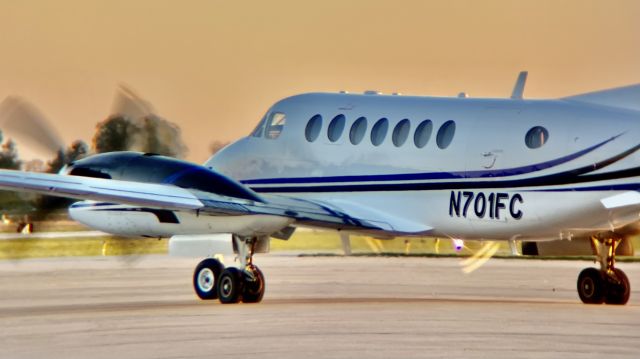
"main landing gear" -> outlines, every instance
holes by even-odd
[[[213,258],[208,258],[200,262],[194,271],[193,280],[194,289],[199,298],[205,300],[217,299],[224,304],[228,304],[237,303],[241,301],[245,303],[257,303],[261,301],[263,297],[265,289],[265,280],[263,275],[259,268],[253,264],[253,255],[257,239],[253,238],[244,239],[234,236],[234,240],[238,253],[238,257],[240,261],[240,268],[232,267],[225,268],[223,264],[218,260]]]
[[[615,261],[615,249],[622,239],[618,237],[604,238],[592,237],[592,244],[594,248],[600,264],[600,270],[593,268],[585,268],[579,275],[577,283],[577,288],[579,296],[583,303],[590,304],[600,304],[604,303],[608,304],[625,305],[629,299],[630,293],[630,284],[629,280],[623,271],[614,267]]]

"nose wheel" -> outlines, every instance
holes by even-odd
[[[225,268],[221,262],[213,258],[208,258],[200,262],[196,267],[193,277],[193,281],[194,289],[198,297],[203,300],[219,299],[222,304],[233,304],[241,302],[248,303],[257,303],[261,301],[264,295],[265,289],[265,279],[261,270],[252,263],[254,242],[249,239],[244,241],[237,240],[235,245],[237,246],[242,269],[234,267],[229,267]]]
[[[614,267],[615,263],[615,251],[616,247],[620,241],[620,238],[610,238],[602,239],[593,237],[592,243],[601,266],[600,270],[593,268],[585,268],[579,275],[577,283],[577,288],[579,296],[583,303],[588,304],[605,304],[623,305],[628,302],[630,295],[630,281],[623,271]]]

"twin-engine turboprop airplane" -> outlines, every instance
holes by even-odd
[[[520,75],[511,99],[438,98],[379,94],[313,93],[289,97],[273,105],[251,134],[226,147],[202,166],[158,155],[129,152],[102,153],[68,164],[59,175],[0,170],[0,188],[83,199],[69,207],[72,218],[91,227],[114,234],[172,238],[170,246],[178,251],[200,250],[199,256],[213,255],[221,243],[239,252],[239,267],[227,267],[212,257],[199,263],[193,277],[195,292],[203,299],[219,298],[222,303],[259,302],[264,295],[264,277],[253,261],[253,254],[266,248],[270,236],[285,239],[298,227],[311,227],[389,238],[396,236],[432,236],[474,240],[591,240],[598,250],[600,269],[588,268],[579,273],[577,291],[583,303],[626,304],[630,294],[629,279],[615,265],[615,246],[625,237],[639,233],[640,195],[640,85],[551,100],[522,100],[526,72]]]

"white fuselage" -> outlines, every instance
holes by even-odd
[[[640,116],[638,112],[563,100],[513,100],[334,94],[305,94],[284,99],[272,107],[252,136],[245,137],[230,145],[207,161],[205,165],[244,183],[257,192],[332,201],[347,200],[431,226],[436,234],[458,238],[470,238],[551,240],[624,227],[638,221],[638,211],[634,208],[607,210],[599,200],[638,187],[640,180],[633,171],[640,165],[640,155],[634,149],[640,137]],[[527,147],[525,136],[535,127],[545,128],[543,144],[537,148]],[[352,144],[351,131],[357,143],[355,121],[364,116],[367,125],[360,143]],[[425,120],[431,120],[432,131],[423,147],[424,135],[417,136],[415,130]],[[448,121],[455,121],[455,131],[449,144],[445,147],[447,134],[442,127]],[[323,117],[318,129],[310,129],[309,121],[316,115]],[[386,118],[388,127],[385,135],[374,125],[382,118]],[[330,126],[333,118],[344,115],[344,126],[339,118]]]

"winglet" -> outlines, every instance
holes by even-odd
[[[523,94],[525,86],[528,73],[527,71],[521,71],[518,76],[517,80],[515,84],[511,95],[511,99],[523,99]]]

